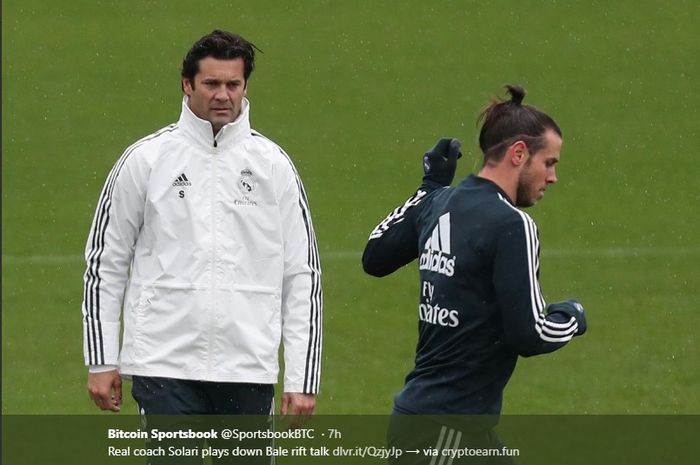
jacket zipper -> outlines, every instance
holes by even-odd
[[[218,227],[218,218],[216,201],[216,197],[218,180],[217,176],[218,152],[218,144],[215,138],[211,154],[212,160],[211,207],[212,217],[212,234],[211,257],[211,273],[210,277],[211,281],[211,307],[209,316],[208,339],[207,370],[207,374],[210,375],[212,371],[214,353],[213,348],[214,340],[215,316],[217,311],[216,260],[218,243],[217,239]]]

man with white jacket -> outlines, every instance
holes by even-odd
[[[115,164],[100,195],[86,247],[83,312],[85,364],[89,366],[88,387],[90,398],[103,410],[120,411],[122,376],[133,377],[132,393],[142,414],[270,414],[274,387],[278,377],[278,347],[283,341],[285,368],[281,413],[302,416],[312,415],[319,386],[322,336],[322,296],[319,257],[307,199],[300,179],[289,157],[279,146],[249,127],[250,104],[245,97],[249,77],[254,67],[254,45],[237,35],[217,30],[197,41],[184,59],[182,72],[183,102],[180,120],[132,144]]]

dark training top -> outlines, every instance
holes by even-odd
[[[518,355],[527,356],[551,352],[565,345],[579,329],[575,319],[555,314],[544,316],[545,303],[539,287],[539,242],[537,228],[530,216],[515,207],[505,193],[493,182],[470,174],[455,189],[424,185],[401,206],[397,208],[372,231],[363,255],[363,268],[371,275],[383,277],[419,257],[420,272],[419,333],[414,368],[406,378],[405,385],[395,398],[395,407],[400,412],[416,414],[499,414],[501,409],[503,390],[514,369]]]

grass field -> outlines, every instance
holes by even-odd
[[[529,92],[526,101],[551,113],[562,127],[565,141],[558,173],[560,181],[530,213],[539,224],[542,247],[542,287],[548,301],[576,297],[587,306],[590,332],[556,354],[521,361],[506,391],[504,413],[700,414],[699,326],[700,250],[699,137],[700,1],[547,1],[441,2],[303,1],[212,2],[68,1],[25,0],[2,5],[2,414],[70,414],[98,412],[86,396],[81,334],[82,252],[97,198],[107,173],[124,148],[137,139],[178,119],[180,102],[179,66],[192,41],[217,27],[238,31],[263,49],[249,87],[253,126],[285,147],[293,157],[306,185],[322,255],[325,298],[325,346],[320,413],[387,413],[411,365],[416,337],[417,273],[414,265],[380,281],[362,274],[360,257],[367,235],[376,222],[414,190],[421,176],[420,155],[441,136],[457,136],[465,143],[458,178],[477,168],[476,115],[505,82],[521,83]],[[129,397],[125,409],[135,408]]]

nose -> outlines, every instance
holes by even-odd
[[[547,181],[548,184],[552,184],[558,182],[558,178],[557,178],[555,169],[553,167],[552,169],[548,176]]]
[[[228,94],[227,94],[225,86],[221,86],[217,87],[215,92],[214,97],[217,100],[227,100],[228,98]]]

